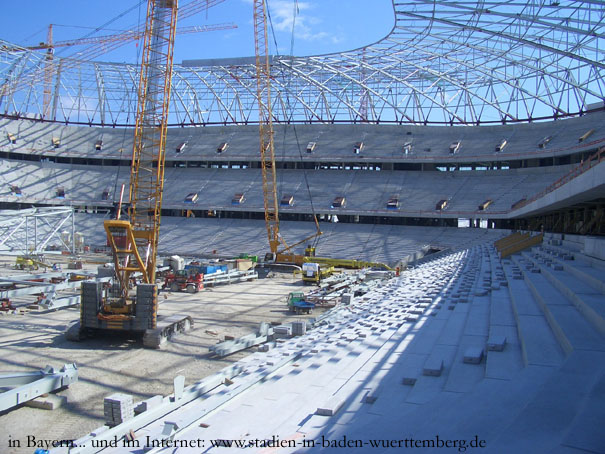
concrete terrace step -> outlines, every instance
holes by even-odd
[[[558,254],[562,257],[566,255],[571,255],[575,261],[577,261],[585,265],[593,267],[598,270],[605,272],[605,262],[597,258],[590,256],[578,251],[566,249],[565,247],[553,245],[551,244],[543,243],[542,248],[553,252]]]
[[[469,304],[458,304],[458,308],[469,311],[465,320],[464,329],[454,344],[457,348],[453,363],[448,375],[447,381],[444,387],[444,391],[459,392],[466,392],[470,390],[480,381],[485,377],[485,363],[482,358],[485,354],[486,345],[489,329],[489,298],[475,296]],[[465,362],[465,358],[472,350],[479,355],[477,364],[469,364]]]
[[[541,248],[534,251],[543,257],[562,267],[566,271],[570,274],[583,281],[601,293],[605,294],[605,266],[603,267],[580,260],[569,260],[562,258],[555,252],[547,248]]]
[[[605,336],[605,296],[601,293],[587,286],[587,285],[563,270],[556,270],[538,262],[534,256],[528,252],[524,252],[522,256],[533,264],[533,266],[539,268],[542,274],[549,280],[551,284],[571,301],[582,314],[597,330],[601,335]]]
[[[563,444],[567,444],[567,434],[578,414],[586,417],[585,411],[589,412],[591,420],[603,414],[602,410],[586,407],[587,389],[593,388],[596,379],[602,375],[605,362],[605,353],[599,352],[574,351],[562,366],[556,369],[536,393],[528,395],[524,400],[527,404],[523,411],[513,419],[508,427],[504,427],[501,435],[490,444],[490,452],[523,452],[529,436],[532,441],[532,452],[550,452]],[[600,446],[603,447],[602,427],[588,427],[592,447],[600,439]]]
[[[458,335],[454,344],[457,348],[456,355],[443,391],[458,392],[467,392],[485,377],[485,363],[483,359],[485,355],[487,338],[489,333],[490,308],[491,302],[489,296],[479,296],[473,291],[477,286],[482,274],[486,272],[491,266],[487,248],[476,248],[474,260],[470,261],[467,273],[464,278],[470,287],[470,294],[467,298],[468,303],[458,303],[456,309],[458,316],[467,313],[462,334]],[[476,363],[468,364],[469,353],[473,357],[472,361],[479,361]]]
[[[413,372],[419,373],[418,377],[411,377],[411,372],[404,377],[409,384],[414,383],[413,388],[406,398],[407,404],[421,404],[436,398],[445,389],[450,388],[456,392],[463,392],[468,388],[466,379],[472,374],[470,383],[474,383],[484,377],[483,366],[475,367],[463,363],[463,358],[468,348],[484,347],[487,334],[487,323],[488,315],[485,309],[481,309],[479,302],[475,311],[471,295],[476,283],[480,262],[480,249],[476,248],[469,256],[466,263],[455,275],[457,277],[452,286],[446,286],[444,304],[433,320],[435,334],[428,339],[423,336],[414,340],[408,354],[423,354],[427,357],[420,371],[417,367]],[[483,306],[487,308],[487,301],[483,301]]]
[[[512,258],[523,271],[525,282],[533,296],[540,306],[553,332],[556,336],[562,349],[568,354],[575,349],[605,351],[605,340],[587,320],[578,312],[577,308],[540,273],[532,273],[524,270],[517,258]]]
[[[564,355],[556,337],[545,319],[541,310],[524,281],[513,278],[513,265],[504,264],[504,268],[508,282],[508,286],[513,312],[517,326],[517,330],[522,352],[523,364],[528,365],[534,365],[557,366],[563,363]]]
[[[506,342],[502,351],[486,350],[486,370],[485,374],[486,378],[495,378],[509,380],[513,378],[520,369],[524,366],[520,342],[517,329],[517,325],[513,311],[512,304],[508,287],[500,287],[499,289],[491,290],[490,299],[491,303],[490,310],[488,341],[494,341],[505,338]],[[502,265],[499,258],[496,254],[495,248],[490,251],[490,261],[493,270]],[[509,260],[505,260],[506,263],[510,264]]]
[[[576,448],[582,452],[605,452],[605,438],[602,433],[602,422],[605,421],[605,406],[602,405],[605,398],[605,376],[602,372],[594,386],[585,394],[583,406],[577,415],[571,427],[567,432],[562,444],[569,449]],[[603,358],[601,358],[600,363],[604,363]]]
[[[372,427],[372,435],[379,438],[383,434],[388,434],[391,428],[397,426],[407,434],[413,434],[415,439],[434,438],[437,432],[441,438],[459,439],[464,438],[469,440],[478,434],[480,439],[490,440],[485,452],[500,453],[525,452],[521,450],[492,450],[491,440],[500,436],[505,428],[514,422],[518,415],[522,413],[527,404],[527,400],[532,398],[557,369],[557,367],[529,366],[517,372],[513,380],[485,379],[476,384],[469,392],[462,393],[446,392],[440,393],[438,398],[410,410],[401,418],[385,418],[376,422]],[[354,421],[352,430],[361,429],[362,420],[357,428]],[[477,402],[489,402],[489,405],[478,405]],[[442,450],[423,450],[422,452],[437,452]]]

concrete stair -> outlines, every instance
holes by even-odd
[[[564,352],[568,355],[575,349],[605,351],[605,339],[571,302],[541,273],[533,273],[524,271],[524,280],[534,299],[538,304]],[[516,264],[521,265],[515,257]]]
[[[601,335],[605,336],[605,296],[599,291],[593,288],[584,281],[569,273],[562,269],[558,269],[542,257],[540,253],[536,252],[531,253],[526,252],[521,255],[536,268],[540,270],[541,274],[562,294],[571,301],[574,305],[582,314],[597,330]]]

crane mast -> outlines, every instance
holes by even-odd
[[[289,246],[279,232],[279,216],[275,159],[273,121],[271,95],[271,85],[270,60],[268,48],[267,8],[265,0],[254,0],[253,20],[254,24],[257,92],[262,179],[265,221],[270,249],[273,258],[280,261],[291,262],[298,262],[302,261],[302,256],[297,256],[292,253],[292,248],[322,234],[315,214],[314,219],[317,231],[311,235]],[[279,243],[283,245],[282,249],[278,251]]]
[[[142,283],[154,284],[164,178],[165,151],[173,57],[178,5],[178,0],[149,0],[148,5],[138,92],[138,102],[131,167],[129,194],[130,205],[128,210],[129,220],[106,220],[104,225],[113,254],[115,269],[121,292],[118,299],[127,304],[131,274],[138,272]]]
[[[256,70],[260,147],[265,219],[269,245],[272,253],[276,254],[280,242],[279,227],[279,218],[277,194],[277,185],[274,150],[274,135],[272,117],[270,62],[268,50],[268,35],[266,15],[266,5],[264,0],[254,0],[254,21]]]

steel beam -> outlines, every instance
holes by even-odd
[[[78,372],[75,363],[70,364],[66,364],[58,371],[54,368],[49,366],[37,372],[8,374],[6,375],[0,375],[0,388],[13,388],[0,394],[0,411],[4,411],[42,395],[70,385],[78,380]]]

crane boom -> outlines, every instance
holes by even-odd
[[[274,258],[289,262],[302,260],[301,256],[294,256],[291,251],[293,247],[305,242],[322,234],[315,214],[314,219],[317,231],[306,238],[290,246],[285,241],[279,232],[279,216],[275,159],[273,121],[271,95],[271,88],[270,59],[268,49],[267,8],[265,0],[254,0],[253,23],[254,21],[255,43],[256,72],[260,146],[265,221],[271,254]],[[279,243],[283,245],[282,249],[278,251]]]
[[[254,21],[255,43],[256,71],[260,147],[265,219],[269,245],[272,253],[276,254],[280,242],[279,227],[279,215],[277,195],[277,185],[274,150],[274,135],[272,119],[270,63],[268,48],[268,39],[266,15],[266,5],[264,0],[254,0]]]
[[[53,93],[52,84],[52,79],[56,77],[58,87],[61,72],[76,67],[83,61],[89,61],[118,48],[129,42],[139,39],[141,35],[137,28],[112,35],[91,37],[65,41],[53,42],[52,35],[52,24],[50,24],[46,43],[41,43],[36,46],[15,46],[11,51],[27,51],[43,49],[47,51],[42,65],[37,68],[31,69],[19,78],[7,79],[0,84],[0,104],[7,95],[10,99],[17,91],[29,89],[30,93],[39,84],[43,81],[43,117],[48,120],[56,120],[55,108],[51,104],[53,96],[57,97],[59,93]],[[221,4],[224,0],[192,0],[179,10],[179,17],[183,18],[192,16],[205,9]],[[186,27],[176,32],[181,34],[203,32],[236,28],[234,24],[218,24],[216,25]],[[57,65],[54,58],[54,50],[58,47],[67,47],[77,45],[89,45],[68,58],[62,58]]]
[[[130,41],[136,41],[140,39],[144,36],[144,31],[132,29],[109,35],[96,36],[53,42],[47,38],[47,43],[41,43],[35,46],[28,46],[22,50],[30,50],[53,49],[60,47],[67,47],[79,45],[117,43],[126,43]],[[191,26],[179,28],[175,31],[177,35],[233,29],[237,28],[237,25],[232,23],[217,24],[198,26]],[[99,48],[100,50],[105,51],[105,48]]]

